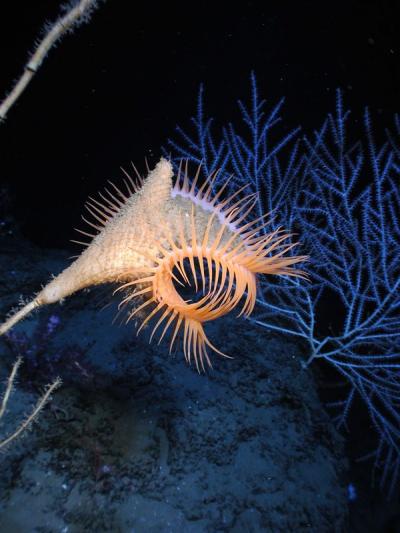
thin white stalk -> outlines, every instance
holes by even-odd
[[[54,390],[61,385],[61,381],[58,377],[53,383],[48,386],[44,394],[39,399],[33,410],[17,428],[13,433],[0,442],[0,450],[5,447],[11,442],[20,436],[24,432],[26,431],[46,404]],[[18,369],[23,359],[18,358],[13,367],[7,382],[6,390],[2,400],[0,411],[0,419],[1,419],[5,411],[11,394]]]
[[[73,26],[81,22],[85,17],[89,15],[90,11],[97,6],[97,0],[80,0],[79,3],[68,11],[65,15],[56,20],[50,27],[48,31],[40,42],[27,64],[25,65],[23,73],[16,83],[11,91],[0,104],[0,121],[4,121],[8,113],[11,108],[19,98],[30,82],[40,67],[47,54],[57,41],[67,32],[71,30]]]

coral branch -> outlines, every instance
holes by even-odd
[[[44,394],[39,399],[33,410],[17,428],[14,432],[2,440],[0,442],[0,450],[5,447],[11,442],[20,436],[23,432],[27,430],[50,398],[55,389],[60,386],[61,381],[58,377],[52,384],[48,385]],[[3,397],[0,409],[0,420],[1,420],[7,407],[19,367],[22,362],[22,358],[18,358],[14,364],[6,385],[6,390]]]
[[[98,2],[95,0],[80,0],[77,5],[68,10],[66,14],[55,21],[49,28],[43,39],[42,39],[28,62],[25,66],[23,73],[11,91],[2,102],[0,106],[0,121],[4,121],[10,109],[16,102],[30,82],[40,67],[47,54],[54,45],[61,37],[75,26],[88,20],[89,16],[93,9],[97,7]]]

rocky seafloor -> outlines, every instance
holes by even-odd
[[[148,344],[150,328],[137,337],[133,325],[112,324],[116,309],[115,302],[101,310],[110,297],[111,290],[86,290],[59,304],[44,308],[16,327],[13,335],[0,339],[0,376],[3,383],[18,355],[25,357],[1,430],[2,437],[11,431],[31,409],[46,384],[58,374],[64,381],[31,429],[0,456],[0,529],[2,533],[106,532],[125,533],[188,532],[334,532],[347,531],[348,503],[343,443],[319,399],[312,372],[302,369],[300,348],[288,338],[269,334],[243,319],[228,317],[206,325],[211,342],[234,359],[213,356],[213,368],[200,375],[185,362],[180,346],[169,356],[167,342]],[[20,239],[2,239],[0,250],[0,314],[2,318],[19,298],[31,295],[69,263],[66,252],[41,250]],[[54,324],[50,335],[47,325]]]

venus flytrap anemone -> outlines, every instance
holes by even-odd
[[[112,184],[113,192],[107,191],[108,197],[100,193],[101,201],[91,198],[86,206],[96,221],[86,221],[97,231],[95,235],[79,230],[92,240],[78,258],[39,292],[33,300],[9,318],[0,328],[0,334],[4,333],[34,308],[59,301],[80,289],[104,283],[118,283],[117,293],[122,292],[124,296],[118,308],[128,310],[127,323],[135,316],[145,316],[138,331],[153,317],[159,315],[149,341],[162,324],[160,341],[171,327],[170,352],[179,332],[183,329],[183,349],[186,360],[190,363],[193,358],[198,370],[204,369],[204,363],[211,364],[206,348],[223,355],[208,339],[203,328],[204,323],[227,314],[244,299],[239,315],[249,316],[255,306],[257,290],[256,274],[270,274],[306,277],[303,272],[291,266],[305,260],[306,256],[288,256],[287,252],[297,244],[287,242],[290,235],[280,228],[267,234],[264,229],[269,223],[265,215],[251,222],[246,222],[256,203],[255,194],[238,199],[243,188],[222,201],[223,187],[213,196],[212,191],[214,175],[197,188],[199,171],[190,185],[187,170],[179,172],[174,186],[172,182],[173,172],[171,163],[162,158],[153,171],[138,185],[127,175],[128,181],[124,181],[129,193],[125,194]],[[197,292],[192,299],[184,299],[183,295],[189,285]]]

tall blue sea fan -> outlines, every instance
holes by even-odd
[[[311,350],[307,365],[317,358],[327,361],[348,381],[348,394],[334,405],[339,411],[336,419],[339,425],[344,425],[353,402],[357,396],[364,402],[380,441],[373,453],[376,467],[383,467],[382,483],[388,482],[390,493],[399,477],[400,459],[400,214],[399,150],[394,142],[385,141],[378,146],[374,142],[369,111],[364,112],[364,142],[349,144],[346,138],[346,128],[350,112],[344,112],[340,90],[337,95],[336,114],[329,116],[312,141],[305,141],[309,162],[305,169],[310,178],[309,185],[300,196],[297,211],[305,242],[312,260],[310,266],[314,282],[308,291],[310,299],[310,322],[316,325],[307,332]],[[334,297],[339,304],[336,308],[342,320],[330,336],[318,337],[318,303],[328,292],[330,303]]]
[[[205,176],[220,169],[216,184],[217,188],[233,173],[230,185],[232,191],[244,185],[248,186],[244,193],[257,192],[259,215],[273,211],[273,218],[266,232],[282,226],[298,233],[297,239],[302,242],[302,252],[311,256],[307,269],[312,282],[283,276],[275,280],[263,277],[256,312],[251,320],[257,325],[299,338],[306,342],[309,355],[304,367],[317,359],[330,363],[347,382],[347,393],[332,405],[336,410],[336,423],[345,427],[354,399],[361,398],[378,436],[378,444],[373,453],[375,467],[382,467],[381,484],[387,484],[391,493],[400,475],[400,171],[400,118],[395,116],[395,133],[387,132],[387,140],[378,145],[374,142],[369,111],[365,110],[361,140],[350,144],[345,135],[350,113],[344,111],[341,92],[337,92],[335,115],[331,113],[312,139],[304,137],[300,141],[298,128],[280,137],[275,136],[283,100],[267,112],[265,101],[259,99],[255,77],[251,75],[251,105],[239,104],[243,123],[240,130],[230,123],[222,128],[218,136],[212,130],[212,119],[205,119],[203,107],[203,88],[200,89],[193,136],[178,128],[179,141],[168,140],[168,152],[172,151],[176,164],[183,159],[197,164],[202,163]],[[334,310],[334,327],[328,335],[325,321],[330,318],[324,307]]]

